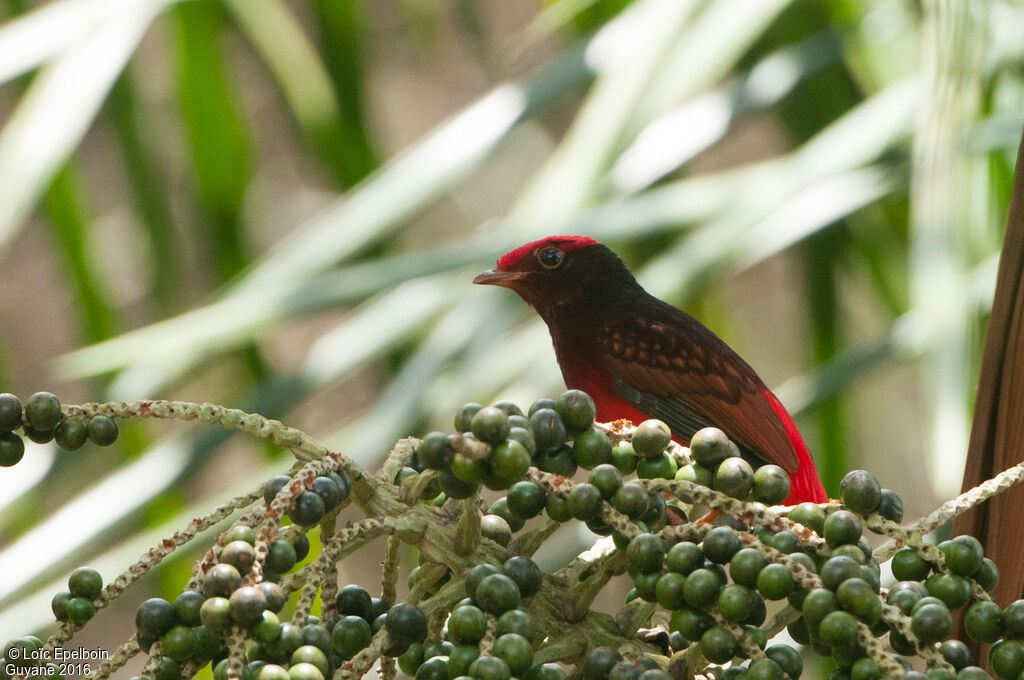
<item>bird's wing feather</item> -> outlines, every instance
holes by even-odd
[[[671,308],[672,315],[661,314],[657,320],[651,320],[648,314],[607,325],[601,333],[605,363],[612,375],[617,393],[647,415],[664,420],[678,438],[687,440],[700,428],[710,425],[718,426],[740,447],[792,473],[798,469],[797,456],[780,419],[762,393],[766,388],[751,367],[709,330],[681,311]]]

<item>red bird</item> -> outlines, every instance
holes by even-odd
[[[547,323],[566,386],[587,392],[595,401],[599,421],[627,419],[635,423],[654,417],[668,423],[676,440],[685,444],[698,429],[713,425],[723,430],[749,460],[776,463],[791,476],[791,491],[784,504],[793,505],[806,501],[820,503],[828,500],[811,456],[790,415],[753,369],[716,335],[688,314],[646,293],[619,257],[604,245],[585,236],[551,236],[513,249],[498,260],[496,268],[479,274],[473,283],[504,286],[519,294]]]

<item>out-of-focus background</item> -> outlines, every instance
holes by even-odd
[[[214,402],[276,416],[371,466],[401,436],[449,429],[461,403],[511,398],[523,406],[563,388],[544,326],[513,294],[471,286],[472,277],[513,245],[553,233],[590,233],[619,251],[648,289],[699,317],[749,360],[795,414],[831,493],[846,470],[866,467],[904,498],[908,518],[920,516],[959,490],[976,372],[1022,123],[1024,8],[997,0],[561,0],[508,2],[503,0],[3,0],[0,17],[0,392],[55,391],[64,402],[172,398]],[[109,580],[159,539],[234,494],[252,488],[289,465],[286,453],[208,428],[126,423],[115,446],[68,452],[29,443],[24,461],[0,473],[0,639],[46,629],[50,599],[76,565],[91,564]],[[75,640],[111,648],[131,635],[134,606],[155,593],[174,598],[198,552],[187,550],[149,575]],[[343,577],[374,584],[382,551],[371,547],[345,563]],[[594,538],[581,526],[543,558],[550,567]]]

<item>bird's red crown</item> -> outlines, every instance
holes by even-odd
[[[502,256],[497,262],[498,269],[506,269],[518,261],[532,253],[542,246],[549,245],[555,245],[565,252],[600,243],[592,238],[586,236],[572,235],[554,235],[545,238],[530,242],[518,247]]]

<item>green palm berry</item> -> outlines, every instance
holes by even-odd
[[[732,659],[736,654],[739,648],[736,639],[728,629],[720,626],[715,626],[704,633],[700,639],[701,651],[705,658],[714,663],[722,664]]]
[[[65,606],[67,617],[70,621],[79,624],[83,624],[90,620],[95,614],[95,607],[91,599],[84,597],[71,597],[67,602]]]
[[[612,647],[602,646],[590,650],[584,660],[582,672],[582,676],[584,680],[603,680],[608,677],[611,670],[616,664],[622,660],[622,655]]]
[[[470,569],[466,577],[465,587],[467,595],[471,598],[476,599],[476,590],[479,584],[488,576],[502,573],[499,567],[489,564],[479,564]]]
[[[514,484],[509,488],[507,496],[507,505],[509,510],[519,517],[528,519],[537,516],[544,509],[547,495],[544,489],[535,483],[527,481],[521,481]]]
[[[0,467],[10,467],[20,462],[24,455],[25,448],[23,439],[17,434],[12,432],[0,432]]]
[[[332,478],[325,476],[319,476],[313,479],[311,487],[312,492],[320,496],[325,506],[325,511],[329,511],[337,507],[342,501],[342,490],[338,484]]]
[[[862,551],[857,545],[845,544],[833,548],[831,552],[833,557],[843,556],[848,557],[858,563],[858,565],[866,565],[866,559]]]
[[[476,644],[486,635],[487,623],[486,616],[482,610],[474,605],[460,607],[452,612],[448,621],[448,632],[453,641],[459,644]]]
[[[932,604],[939,605],[945,607],[945,603],[941,600],[933,596],[928,595],[921,598],[913,607],[911,611],[911,615],[920,608],[926,605]]]
[[[904,507],[902,499],[892,490],[883,488],[881,491],[881,502],[877,510],[884,518],[897,523],[901,522],[904,514]]]
[[[577,472],[577,465],[572,453],[572,449],[566,445],[553,451],[549,451],[538,455],[535,462],[537,468],[543,471],[567,477],[572,477]]]
[[[648,492],[639,485],[634,483],[625,483],[616,491],[613,499],[616,510],[626,515],[631,519],[640,519],[648,511]]]
[[[648,573],[660,571],[665,554],[663,542],[659,536],[649,533],[641,533],[630,540],[626,550],[626,560],[629,567],[639,573]]]
[[[463,433],[470,431],[472,418],[483,408],[479,403],[471,402],[463,405],[456,414],[454,421],[454,425],[456,432]]]
[[[616,663],[611,669],[608,675],[608,680],[636,680],[645,669],[635,660],[625,659]]]
[[[69,620],[66,609],[67,602],[72,598],[71,593],[67,591],[63,591],[55,594],[51,601],[51,609],[56,619],[61,622]]]
[[[850,578],[856,578],[860,576],[860,565],[853,559],[847,556],[842,555],[840,556],[832,557],[826,560],[819,571],[819,575],[825,587],[834,590],[844,581]]]
[[[415,673],[416,680],[449,680],[450,676],[450,671],[446,657],[436,656],[426,658],[418,667]]]
[[[266,597],[260,589],[254,586],[243,586],[233,591],[229,598],[232,619],[243,626],[249,626],[258,623],[267,605]]]
[[[292,481],[290,477],[286,475],[277,475],[267,482],[264,489],[264,499],[267,505],[270,505],[281,490]]]
[[[869,657],[864,656],[856,660],[850,668],[850,674],[851,680],[881,680],[884,676],[874,660]]]
[[[395,605],[389,609],[385,617],[384,625],[391,637],[397,641],[407,643],[421,642],[425,639],[427,631],[427,620],[423,612],[417,606],[403,602]]]
[[[261,668],[256,680],[292,680],[288,670],[281,666],[276,664],[266,664]],[[226,676],[226,667],[225,669],[225,678]]]
[[[508,436],[510,428],[507,415],[500,409],[493,407],[484,407],[474,414],[470,422],[470,429],[477,438],[492,445],[496,445],[504,441]]]
[[[21,402],[15,395],[8,393],[0,393],[0,432],[7,432],[12,431],[23,425],[23,412]]]
[[[326,512],[326,508],[322,498],[317,494],[311,491],[304,491],[295,498],[293,505],[288,514],[295,523],[301,526],[310,527],[315,525],[320,522]]]
[[[703,566],[704,560],[704,556],[701,550],[696,544],[687,541],[683,541],[673,545],[668,551],[665,558],[665,565],[669,570],[686,575]]]
[[[510,428],[508,439],[518,441],[529,452],[531,457],[537,452],[536,442],[528,421],[524,418],[517,418],[513,417],[509,419],[511,424],[520,420],[524,421],[523,427],[514,425]]]
[[[235,525],[225,532],[223,541],[225,545],[236,540],[243,540],[251,545],[255,545],[255,532],[253,528],[245,525]]]
[[[553,451],[563,446],[567,437],[566,427],[557,412],[552,409],[542,408],[531,414],[530,419],[530,425],[538,452],[543,453]]]
[[[641,423],[635,428],[632,440],[633,450],[642,458],[660,458],[671,440],[672,433],[668,425],[658,419],[650,419]]]
[[[187,660],[194,652],[197,646],[197,640],[195,634],[191,628],[182,625],[178,625],[173,627],[164,634],[161,640],[164,654],[179,662]]]
[[[62,418],[61,405],[57,397],[49,392],[37,392],[31,396],[25,405],[24,410],[25,419],[32,428],[41,431],[48,431],[53,430]]]
[[[475,645],[458,645],[448,652],[448,664],[450,673],[452,677],[468,676],[469,669],[472,664],[479,656],[479,648]]]
[[[624,475],[630,474],[636,470],[637,462],[637,456],[632,446],[629,442],[622,441],[614,445],[612,449],[610,462]]]
[[[821,535],[824,530],[825,512],[817,505],[809,502],[805,502],[793,507],[790,511],[788,516],[792,521],[797,522],[817,533]]]
[[[648,495],[648,510],[641,519],[649,528],[650,531],[659,531],[665,524],[667,520],[666,510],[667,506],[663,497],[658,492],[653,492]]]
[[[241,574],[248,573],[252,567],[256,559],[255,547],[244,541],[238,540],[225,545],[221,553],[221,561],[235,566]]]
[[[88,438],[87,428],[85,423],[79,419],[64,419],[54,428],[54,437],[58,446],[63,449],[69,451],[73,451],[78,449],[85,444]]]
[[[937,642],[949,636],[952,630],[952,618],[948,609],[940,604],[926,604],[916,607],[911,617],[911,629],[921,643],[926,644]]]
[[[694,608],[703,608],[716,601],[723,584],[715,572],[706,568],[700,568],[690,573],[686,578],[684,589],[684,596],[687,604]]]
[[[520,479],[529,469],[531,462],[531,455],[522,444],[515,440],[509,439],[496,446],[491,455],[490,463],[491,471],[500,482],[499,489],[506,489]]]
[[[181,676],[181,669],[178,663],[168,656],[164,656],[155,662],[153,669],[153,676],[154,680],[180,680]]]
[[[461,453],[456,453],[453,459],[451,467],[451,474],[460,480],[467,483],[473,484],[481,482],[487,474],[489,470],[489,462],[485,459],[477,459],[469,457]]]
[[[730,559],[729,566],[729,572],[734,582],[750,588],[757,588],[757,577],[761,570],[769,563],[755,548],[743,548],[734,553]]]
[[[481,656],[472,663],[469,668],[469,676],[476,680],[510,680],[511,672],[504,660],[494,656]]]
[[[523,609],[516,608],[508,610],[499,616],[497,621],[496,634],[500,636],[507,633],[515,633],[520,635],[532,643],[537,637],[540,631],[529,612]]]
[[[714,427],[706,427],[694,433],[690,440],[690,453],[695,462],[709,469],[714,470],[727,458],[736,455],[735,449],[723,431]]]
[[[875,512],[881,504],[881,486],[872,474],[863,470],[854,470],[847,473],[840,482],[840,497],[842,501],[851,511],[861,514],[867,514]]]
[[[119,433],[117,423],[111,418],[103,415],[90,418],[86,427],[88,439],[98,446],[106,446],[115,442]]]
[[[528,671],[533,664],[533,654],[532,645],[523,637],[514,633],[508,633],[499,637],[494,641],[493,654],[505,661],[514,676],[520,677]]]
[[[522,409],[516,406],[516,402],[505,400],[495,402],[495,408],[501,411],[510,418],[514,416],[522,417]]]
[[[971,584],[967,578],[953,574],[940,573],[929,576],[925,581],[925,585],[930,595],[939,599],[951,610],[959,609],[967,604],[971,598]]]
[[[1024,638],[1024,600],[1018,599],[1006,607],[1003,611],[1003,615],[1005,631],[1005,636],[1010,639],[1019,639]]]
[[[958,640],[947,640],[940,643],[939,650],[945,660],[949,663],[958,671],[971,664],[971,653],[969,647],[964,643]],[[916,649],[913,653],[916,653]]]
[[[733,456],[724,460],[715,471],[712,482],[712,488],[737,499],[744,499],[748,497],[753,489],[754,479],[754,472],[752,466],[742,458]]]
[[[997,675],[1004,680],[1015,680],[1024,670],[1024,645],[1015,640],[1004,640],[994,645],[989,652],[989,663]]]
[[[872,588],[866,582],[859,578],[850,578],[842,582],[836,589],[836,598],[841,608],[853,614],[859,619],[868,625],[873,625],[880,619],[882,604]]]
[[[650,458],[641,458],[638,460],[636,473],[639,478],[644,479],[674,479],[678,470],[678,466],[674,458],[666,452],[656,457]]]
[[[303,645],[294,650],[290,658],[290,662],[293,667],[297,664],[312,664],[326,677],[329,673],[329,663],[326,654],[314,645]]]
[[[679,468],[673,479],[677,480],[689,482],[710,488],[713,482],[714,475],[713,471],[699,464],[689,464]]]
[[[223,597],[209,597],[202,603],[200,611],[200,619],[203,625],[213,630],[226,630],[231,624],[230,607],[230,603],[228,599]],[[140,626],[139,631],[143,630]]]
[[[785,680],[782,667],[773,658],[763,658],[751,662],[746,671],[742,676],[743,680]],[[776,645],[780,647],[783,645]]]
[[[833,548],[845,544],[855,544],[860,540],[862,532],[862,526],[859,519],[853,513],[846,510],[837,510],[826,517],[824,525],[824,537],[828,546]]]
[[[551,494],[546,497],[545,506],[546,512],[551,519],[558,522],[565,522],[573,518],[568,506],[568,501],[565,496],[556,494]]]
[[[284,574],[291,570],[295,565],[297,561],[297,557],[295,547],[289,542],[280,538],[269,545],[265,565],[267,571],[277,574]]]
[[[450,472],[443,472],[440,478],[440,486],[446,497],[456,499],[464,499],[469,498],[475,494],[479,489],[480,485],[479,481],[470,482],[462,480]],[[457,454],[456,458],[460,457]]]
[[[489,514],[495,515],[505,520],[512,532],[516,532],[522,529],[525,525],[525,519],[521,516],[509,510],[507,496],[496,499],[489,509]]]
[[[554,663],[545,663],[533,668],[524,676],[524,680],[566,680],[566,673],[560,666]]]
[[[908,547],[900,550],[894,555],[891,561],[891,566],[894,577],[901,581],[919,581],[925,579],[931,571],[931,565],[926,561],[913,549]]]
[[[523,598],[530,598],[539,591],[542,584],[543,574],[539,566],[530,558],[523,556],[514,556],[506,560],[502,568],[503,572],[516,583]]]
[[[481,535],[503,546],[507,546],[511,540],[512,536],[512,530],[508,523],[502,517],[491,514],[487,514],[482,517],[480,527]]]
[[[995,563],[989,558],[983,559],[981,567],[971,576],[985,591],[990,592],[995,588],[998,583],[999,577],[999,572]]]
[[[776,644],[765,649],[765,655],[777,664],[785,674],[791,678],[799,678],[802,673],[803,667],[803,660],[801,654],[791,646],[783,644]]]
[[[660,575],[657,579],[655,586],[655,597],[658,603],[663,607],[671,611],[679,608],[685,605],[684,590],[686,579],[685,575],[671,571]]]
[[[260,615],[260,619],[250,627],[249,632],[253,639],[261,643],[270,643],[280,635],[281,627],[280,619],[275,613],[265,609]]]
[[[705,535],[702,545],[703,552],[710,561],[719,564],[727,564],[736,552],[743,546],[739,537],[731,527],[715,527]]]
[[[683,608],[672,612],[669,621],[669,628],[674,632],[678,632],[685,638],[689,640],[699,640],[704,632],[715,625],[715,621],[706,613],[700,609]]]
[[[526,414],[528,418],[533,416],[534,413],[539,410],[544,409],[554,410],[556,403],[554,399],[546,398],[542,398],[537,400],[531,405]]]
[[[596,466],[591,472],[588,477],[588,482],[598,488],[601,493],[603,499],[609,502],[613,501],[615,495],[622,485],[622,475],[615,466],[605,463]]]
[[[480,582],[475,591],[474,599],[485,612],[498,616],[506,611],[519,607],[521,595],[518,584],[507,576],[501,573],[488,575]]]
[[[634,578],[634,588],[638,596],[645,601],[650,602],[657,602],[657,583],[662,575],[658,572],[651,572],[649,573],[637,574]]]
[[[765,599],[772,600],[783,600],[795,587],[793,577],[789,570],[782,564],[769,564],[758,573],[757,588]]]
[[[750,614],[753,608],[753,595],[747,587],[737,584],[730,584],[721,589],[718,596],[718,607],[723,618],[727,621],[735,623],[743,622]]]
[[[827,615],[839,609],[838,601],[834,592],[825,588],[817,588],[810,591],[804,599],[801,610],[804,618],[810,626],[815,627],[821,623]]]
[[[450,467],[455,454],[450,438],[444,433],[435,431],[428,434],[423,438],[417,450],[417,454],[422,464],[429,469],[444,470]]]
[[[979,601],[972,605],[968,610],[964,620],[965,630],[972,640],[986,644],[992,644],[1003,635],[1003,616],[1002,611],[996,603],[989,601]]]
[[[82,597],[93,600],[99,597],[102,591],[103,585],[102,578],[97,570],[87,567],[82,567],[73,571],[68,580],[69,589],[73,597]]]
[[[854,646],[857,640],[858,627],[856,618],[850,613],[843,611],[833,611],[825,616],[818,626],[818,633],[821,640],[832,647],[846,648]]]
[[[791,483],[789,475],[780,466],[769,464],[760,466],[754,473],[753,500],[770,505],[779,504],[787,498],[790,492]]]
[[[579,390],[570,389],[559,396],[555,401],[554,410],[558,413],[568,430],[575,432],[580,432],[592,426],[596,416],[596,406],[594,400],[587,394]]]
[[[591,483],[578,483],[570,490],[568,496],[568,507],[573,517],[580,520],[588,520],[600,515],[603,500],[601,491]]]
[[[324,675],[315,665],[303,662],[297,664],[291,665],[287,671],[289,680],[324,680]],[[261,676],[260,680],[264,680]]]
[[[886,602],[898,606],[904,614],[909,614],[918,601],[927,594],[927,591],[919,581],[900,581],[889,587]]]
[[[972,536],[963,535],[942,543],[939,547],[945,555],[946,565],[951,572],[963,576],[972,576],[982,565],[984,558],[984,551],[980,541]]]
[[[241,580],[241,576],[238,570],[234,566],[224,563],[220,563],[213,566],[205,577],[203,586],[204,594],[208,596],[229,596],[239,585]]]
[[[363,619],[368,623],[372,622],[374,617],[374,606],[373,599],[364,587],[350,584],[339,590],[335,598],[339,613]]]

